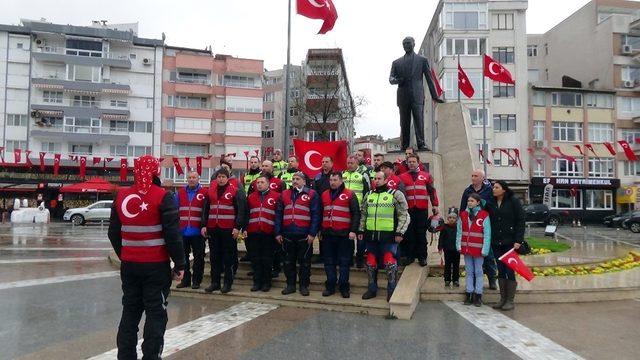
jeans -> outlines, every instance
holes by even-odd
[[[483,269],[485,274],[486,274],[489,279],[498,277],[497,276],[497,272],[498,272],[496,264],[496,257],[494,257],[494,254],[490,246],[489,253],[484,259]]]
[[[352,245],[353,241],[346,237],[331,236],[325,235],[322,239],[324,250],[324,266],[327,279],[326,286],[328,290],[335,290],[336,283],[338,283],[340,290],[349,290],[349,267],[352,256]],[[339,268],[339,280],[336,270],[337,265]]]
[[[498,274],[498,278],[516,281],[515,272],[508,266],[502,261],[498,260],[497,262]],[[510,244],[506,246],[492,246],[493,251],[497,258],[503,255],[507,252],[513,248]]]
[[[372,267],[375,271],[375,277],[373,282],[369,283],[368,290],[374,293],[376,293],[378,289],[377,280],[377,269],[384,268],[387,270],[388,282],[387,288],[389,292],[393,292],[397,283],[397,279],[395,277],[397,274],[397,269],[396,256],[398,248],[398,244],[394,242],[384,243],[386,242],[366,241],[367,262],[367,267]],[[392,270],[396,270],[392,274]]]
[[[483,294],[483,266],[484,258],[480,256],[481,257],[474,257],[465,253],[464,257],[466,276],[466,292],[468,293]]]

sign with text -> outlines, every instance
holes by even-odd
[[[590,178],[581,178],[559,177],[533,177],[531,180],[532,185],[538,185],[545,186],[549,184],[558,187],[592,188],[599,188],[614,189],[620,187],[620,179]]]

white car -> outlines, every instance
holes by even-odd
[[[74,208],[67,210],[63,216],[63,221],[71,221],[73,225],[82,225],[89,221],[98,221],[109,220],[111,214],[112,200],[107,200],[103,201],[99,201],[86,207],[78,208]]]

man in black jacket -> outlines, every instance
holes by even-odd
[[[335,292],[336,281],[338,284],[339,290],[343,298],[350,298],[349,269],[353,251],[351,246],[355,240],[360,222],[360,206],[356,196],[351,190],[346,189],[340,172],[331,172],[330,177],[330,189],[326,190],[321,196],[323,212],[323,216],[321,229],[324,252],[324,266],[327,279],[323,296],[332,296]],[[339,265],[340,274],[339,281],[336,272],[336,264]]]

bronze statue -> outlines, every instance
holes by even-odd
[[[430,69],[427,58],[414,53],[415,41],[412,37],[406,37],[403,41],[403,47],[405,51],[404,56],[395,60],[392,65],[389,81],[393,85],[398,84],[397,95],[397,106],[399,107],[401,131],[401,148],[403,152],[409,146],[410,140],[410,128],[412,113],[417,146],[419,150],[423,150],[427,149],[424,138],[424,113],[423,113],[425,97],[422,78],[425,77],[427,82],[432,99],[439,103],[444,102],[438,96],[433,82],[431,78]]]

